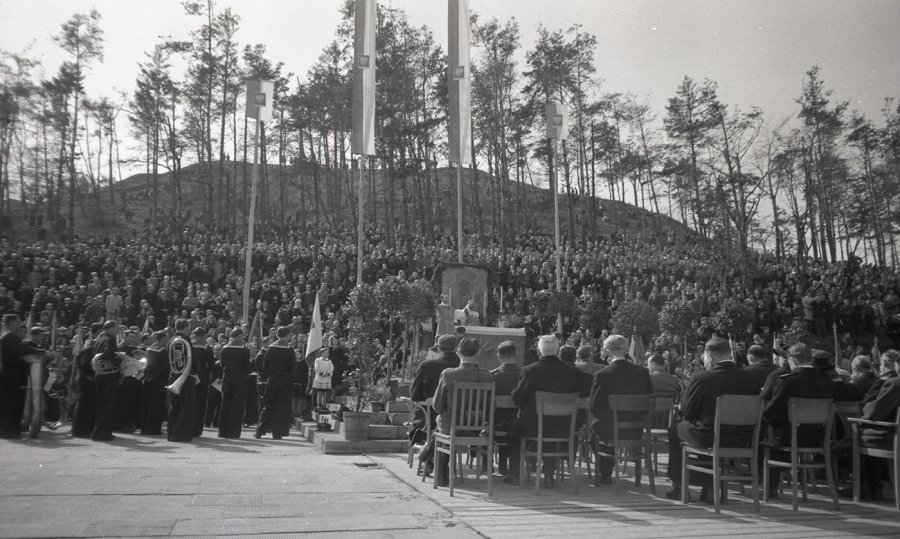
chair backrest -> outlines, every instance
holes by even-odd
[[[618,447],[621,442],[638,441],[650,436],[650,432],[655,403],[655,395],[649,394],[647,395],[609,395],[609,406],[613,416],[613,426],[614,444]],[[639,420],[633,419],[620,420],[619,413],[636,413],[643,412],[643,418]],[[623,436],[625,430],[641,429],[640,437]]]
[[[495,409],[512,409],[517,408],[513,401],[512,397],[509,395],[495,395],[494,399],[495,405]]]
[[[833,413],[836,415],[854,417],[861,415],[861,403],[858,401],[835,401],[833,404]]]
[[[789,415],[789,422],[798,425],[826,425],[830,423],[833,415],[833,399],[827,399],[791,398],[788,403]]]
[[[455,382],[454,391],[451,407],[451,437],[455,434],[457,430],[472,431],[491,430],[493,425],[494,407],[494,382]]]
[[[716,416],[714,430],[714,449],[722,446],[722,426],[735,427],[753,427],[753,432],[746,447],[756,448],[759,441],[763,407],[763,401],[759,395],[743,395],[727,394],[716,397]]]
[[[675,399],[672,395],[658,394],[654,394],[654,411],[651,428],[668,428],[674,423]]]
[[[579,403],[579,393],[559,393],[539,391],[535,393],[536,399],[536,410],[538,418],[538,437],[543,438],[545,417],[559,417],[566,416],[570,417],[569,433],[568,437],[570,438],[574,436]]]

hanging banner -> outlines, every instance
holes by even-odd
[[[555,140],[566,140],[568,135],[568,111],[565,105],[557,102],[551,102],[546,104],[545,108],[546,124],[546,132],[547,138]]]
[[[274,82],[266,80],[248,80],[246,84],[246,116],[257,121],[267,122],[272,119],[272,112],[274,96]]]
[[[470,85],[471,81],[470,48],[470,21],[468,0],[449,0],[449,53],[448,78],[450,111],[449,134],[449,162],[462,165],[470,164],[472,160],[471,133],[471,108]]]
[[[377,16],[377,0],[355,0],[355,31],[353,68],[351,153],[355,155],[375,155],[375,135],[376,47],[375,39]]]

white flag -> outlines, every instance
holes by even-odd
[[[316,300],[312,316],[312,320],[307,340],[306,347],[305,357],[308,358],[313,354],[317,353],[323,346],[323,341],[322,324],[320,312],[320,307],[318,294],[316,294]]]

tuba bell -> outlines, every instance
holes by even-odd
[[[191,371],[191,345],[184,337],[177,335],[171,341],[168,346],[168,352],[170,368],[172,373],[178,374],[178,378],[165,388],[178,396]]]

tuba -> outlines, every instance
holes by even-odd
[[[177,335],[168,345],[168,352],[170,369],[172,373],[178,374],[178,378],[165,388],[175,394],[179,395],[183,385],[190,375],[191,369],[191,344],[183,336]]]

